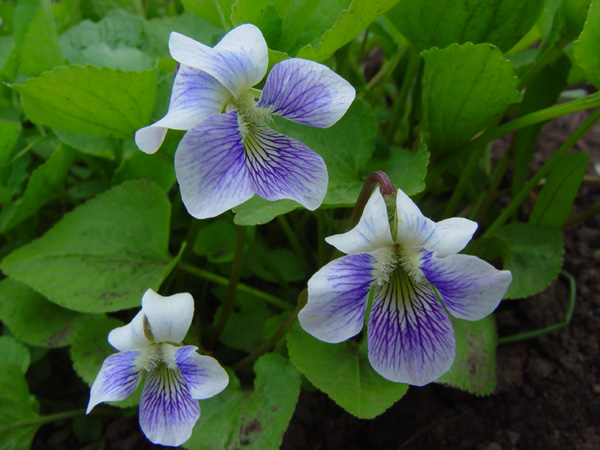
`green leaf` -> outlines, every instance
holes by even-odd
[[[84,154],[104,159],[113,160],[115,159],[115,145],[110,139],[96,136],[92,136],[64,130],[52,129],[54,133],[62,143],[79,151]]]
[[[181,0],[187,10],[203,18],[213,25],[220,28],[228,29],[232,28],[232,23],[230,18],[233,4],[236,0]]]
[[[455,360],[450,370],[436,381],[438,382],[451,385],[477,395],[488,395],[494,391],[497,379],[496,372],[496,355],[497,337],[495,323],[491,315],[486,318],[475,322],[456,319],[451,317],[457,348]]]
[[[303,58],[318,61],[323,61],[332,56],[335,51],[350,42],[378,17],[386,12],[396,4],[399,0],[353,0],[347,9],[341,11],[332,27],[328,28],[317,41],[309,43],[298,51],[297,56]],[[323,10],[319,7],[319,15],[323,15]],[[334,8],[328,8],[334,11]]]
[[[172,17],[168,16],[152,19],[144,23],[144,29],[143,29],[148,50],[153,55],[161,57],[169,57],[168,41],[170,33],[174,31],[178,32],[207,45],[211,46],[215,44],[217,39],[223,32],[219,25],[218,28],[212,25],[202,18],[196,15],[188,13]]]
[[[271,262],[279,271],[284,279],[291,282],[298,281],[303,281],[307,279],[308,275],[301,259],[296,254],[289,250],[284,248],[268,249],[267,256]],[[259,278],[273,282],[277,282],[277,278],[273,274],[268,266],[258,260],[251,262],[250,266],[253,273]]]
[[[10,336],[0,336],[0,367],[5,364],[14,364],[20,369],[23,374],[25,374],[30,364],[30,356],[29,351],[26,346]]]
[[[300,375],[291,364],[276,354],[266,354],[257,361],[254,367],[256,375],[253,391],[247,392],[240,389],[239,383],[234,375],[230,374],[230,384],[223,392],[207,400],[201,402],[202,414],[194,429],[191,438],[182,446],[191,450],[222,450],[236,448],[244,448],[250,450],[278,449],[281,444],[284,433],[293,414],[300,390]]]
[[[143,16],[145,13],[142,2],[137,0],[81,0],[81,6],[84,17],[97,21],[108,15],[112,11],[116,9],[123,9],[128,12]]]
[[[20,123],[1,120],[0,123],[0,168],[11,158],[14,146],[15,146],[19,137],[21,131],[21,127]]]
[[[261,340],[261,332],[266,321],[271,315],[270,311],[266,303],[258,301],[251,296],[237,292],[235,298],[234,309],[231,313],[224,329],[219,339],[222,343],[232,348],[249,352],[256,349],[258,344]],[[214,289],[216,296],[220,299],[224,298],[225,288]],[[220,316],[220,312],[215,313],[215,321]]]
[[[504,268],[511,271],[513,278],[505,297],[509,299],[525,298],[542,291],[557,277],[561,269],[564,252],[563,240],[559,231],[548,227],[539,227],[516,222],[503,227],[498,231],[497,236],[507,241],[511,248],[513,254],[504,260]]]
[[[33,409],[30,403],[30,396],[28,387],[24,376],[19,367],[13,364],[2,364],[0,367],[0,442],[2,446],[2,450],[26,450],[30,448],[35,434],[37,430],[43,423],[32,423],[40,418]]]
[[[324,392],[341,407],[357,417],[365,419],[377,417],[390,407],[406,393],[408,385],[388,381],[374,371],[367,358],[366,352],[352,341],[348,341],[338,344],[331,344],[319,341],[304,331],[297,323],[288,334],[288,348],[291,361],[317,388]]]
[[[370,161],[368,166],[369,172],[380,170],[384,171],[389,177],[392,183],[408,195],[414,195],[421,192],[425,189],[425,179],[427,172],[427,168],[429,161],[429,153],[427,150],[427,145],[422,139],[416,151],[412,151],[407,149],[395,148],[390,148],[390,154],[387,159],[374,158]]]
[[[375,138],[378,128],[376,119],[371,109],[364,100],[356,99],[342,119],[330,128],[324,129],[310,127],[298,124],[276,117],[274,119],[273,128],[286,135],[301,141],[323,158],[328,170],[329,181],[327,194],[322,205],[328,207],[353,206],[362,187],[367,164],[375,148]],[[278,215],[284,214],[301,206],[292,200],[281,200],[270,202],[256,196],[234,209],[235,215],[234,222],[239,225],[253,225],[267,223]]]
[[[204,225],[198,232],[193,251],[198,255],[207,257],[208,261],[215,263],[219,263],[232,261],[234,257],[236,241],[236,229],[230,220],[219,218],[209,223]]]
[[[590,79],[597,88],[600,87],[600,1],[593,0],[591,4],[583,30],[579,38],[575,43],[573,47],[574,56],[578,66],[584,69],[587,73]]]
[[[121,163],[115,172],[112,181],[112,185],[118,185],[128,180],[143,179],[155,181],[166,193],[174,185],[176,180],[173,168],[173,164],[166,159],[152,155],[146,154],[139,150],[132,139],[123,142],[123,155]]]
[[[125,325],[121,321],[113,318],[105,317],[97,317],[87,322],[76,330],[70,350],[70,354],[75,372],[91,387],[105,359],[109,356],[118,352],[109,345],[107,338],[110,331],[116,328]],[[134,394],[122,401],[114,402],[110,402],[110,404],[123,408],[129,407],[138,404],[141,391],[142,382]]]
[[[0,281],[0,319],[18,339],[32,346],[49,347],[62,347],[70,344],[75,329],[90,317],[82,314],[59,307],[25,285],[14,280],[8,278]]]
[[[58,65],[65,64],[58,41],[58,36],[51,7],[49,0],[41,0],[38,8],[29,26],[20,51],[21,54],[20,59],[19,71],[27,75],[36,76],[47,70],[49,70]]]
[[[520,101],[520,95],[516,88],[519,80],[513,75],[513,64],[505,59],[500,50],[488,44],[476,44],[467,43],[462,45],[454,44],[442,50],[435,48],[423,53],[425,64],[423,79],[423,91],[422,95],[424,128],[430,135],[429,150],[434,154],[451,151],[463,144],[491,123],[505,111],[509,105]]]
[[[171,259],[167,249],[169,233],[170,205],[165,193],[154,182],[143,180],[127,182],[108,191],[85,203],[66,215],[51,229],[41,237],[11,253],[0,265],[5,274],[28,285],[58,305],[81,312],[105,312],[121,310],[139,305],[142,294],[149,288],[157,290],[166,275]]]
[[[49,72],[45,72],[38,78],[31,78],[25,84],[12,87],[21,95],[21,103],[27,117],[34,123],[84,134],[107,137],[131,138],[136,130],[148,124],[154,105],[156,90],[156,69],[139,72],[126,72],[119,70],[106,68],[100,69],[90,66],[71,65],[67,67],[58,67]]]
[[[589,156],[583,153],[572,153],[564,155],[547,176],[546,181],[535,202],[529,221],[530,225],[538,225],[561,229],[565,221],[570,215],[573,204],[586,171],[589,160]]]
[[[237,0],[232,6],[231,19],[234,27],[246,23],[251,23],[257,26],[261,31],[269,47],[274,47],[279,41],[281,36],[282,20],[278,9],[272,0]]]
[[[0,213],[0,231],[5,232],[13,228],[24,220],[35,214],[43,206],[52,199],[58,198],[60,194],[64,189],[64,183],[70,168],[73,162],[73,151],[59,144],[59,146],[47,161],[32,172],[22,198],[13,203],[9,208],[3,209]]]
[[[528,31],[535,23],[543,8],[544,0],[469,0],[459,1],[437,0],[401,0],[399,4],[388,13],[388,18],[417,49],[426,50],[432,47],[444,48],[453,43],[490,43],[498,47],[504,52],[510,50]]]

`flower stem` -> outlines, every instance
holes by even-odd
[[[289,330],[294,324],[300,311],[307,304],[307,290],[305,289],[299,294],[297,306],[281,324],[277,331],[259,348],[242,359],[233,364],[231,367],[234,371],[238,371],[243,368],[255,362],[258,358],[272,349]]]
[[[533,338],[567,327],[571,322],[574,311],[576,295],[576,282],[573,276],[564,270],[559,274],[568,280],[569,284],[569,296],[566,314],[564,319],[562,322],[546,327],[534,330],[500,338],[498,340],[498,345],[509,343],[516,342]]]
[[[246,235],[246,228],[236,225],[236,244],[233,262],[223,304],[217,322],[213,331],[208,339],[207,345],[209,348],[214,346],[225,327],[233,308],[241,271],[245,247]]]
[[[469,183],[472,179],[473,173],[475,172],[480,156],[478,153],[471,153],[463,170],[461,176],[443,213],[443,217],[447,218],[451,216],[460,202]]]
[[[592,217],[600,212],[600,203],[596,204],[583,213],[576,216],[573,216],[567,219],[563,225],[563,229],[567,227],[571,226],[588,219],[588,218]]]
[[[552,156],[517,194],[511,202],[486,231],[483,235],[483,237],[493,236],[497,231],[517,209],[529,194],[550,171],[564,154],[600,119],[600,108],[597,108],[583,124],[562,144]]]
[[[255,288],[249,286],[242,283],[238,283],[236,288],[240,291],[255,297],[256,298],[278,307],[284,310],[289,310],[292,306],[279,298]],[[198,268],[186,263],[180,263],[178,268],[194,276],[222,286],[228,286],[230,281],[226,278],[206,270]]]

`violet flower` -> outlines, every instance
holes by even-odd
[[[142,298],[142,309],[128,325],[111,330],[107,341],[120,352],[106,358],[92,386],[87,414],[100,402],[123,400],[135,391],[145,372],[146,378],[139,404],[139,423],[146,437],[153,443],[170,446],[178,446],[188,440],[200,415],[200,408],[197,400],[209,398],[221,392],[228,384],[228,375],[214,358],[197,354],[194,346],[179,346],[186,334],[192,320],[194,305],[191,295],[186,293],[163,297],[149,289]]]
[[[255,194],[268,200],[293,199],[312,211],[319,207],[326,193],[328,180],[326,166],[321,157],[302,143],[273,130],[267,124],[274,114],[304,125],[322,128],[330,127],[342,117],[355,97],[355,90],[349,83],[325,66],[315,62],[297,58],[287,59],[276,64],[269,74],[262,92],[252,88],[263,79],[268,67],[268,48],[260,30],[250,23],[233,28],[213,49],[176,32],[171,33],[169,44],[171,54],[181,65],[176,75],[168,114],[159,121],[136,132],[136,144],[145,153],[154,153],[160,146],[168,128],[188,131],[180,143],[175,156],[175,168],[184,204],[191,215],[197,218],[213,217],[248,200]]]
[[[348,255],[328,263],[308,281],[308,303],[299,313],[300,324],[308,333],[325,342],[336,343],[346,340],[360,332],[368,314],[367,334],[368,358],[374,369],[388,380],[422,386],[435,380],[449,370],[454,361],[456,350],[453,328],[448,314],[460,319],[473,321],[480,320],[494,311],[508,288],[512,278],[510,271],[496,269],[486,262],[474,256],[457,254],[470,240],[477,227],[476,223],[463,218],[452,218],[436,223],[425,217],[407,195],[399,190],[396,195],[396,209],[389,216],[383,196],[378,188],[370,198],[356,227],[346,233],[328,237],[326,241]],[[371,311],[366,311],[371,288],[373,296]]]

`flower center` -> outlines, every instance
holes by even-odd
[[[176,364],[174,355],[177,348],[172,345],[165,343],[159,343],[148,346],[144,351],[147,352],[144,359],[146,361],[143,370],[150,371],[158,367],[165,367],[174,370],[178,368]]]
[[[379,249],[378,261],[375,270],[375,282],[379,287],[389,282],[391,275],[398,269],[402,269],[416,284],[420,284],[425,279],[422,270],[420,269],[422,252],[420,247],[402,247],[399,245],[392,246]]]
[[[249,131],[248,125],[259,125],[271,118],[271,113],[269,110],[262,108],[257,108],[255,105],[255,96],[252,89],[243,93],[236,99],[232,99],[227,106],[226,111],[236,110],[238,115],[238,124],[243,138],[245,138]]]

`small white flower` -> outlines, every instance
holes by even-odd
[[[228,375],[214,358],[197,354],[194,346],[180,346],[193,318],[194,302],[190,294],[184,293],[164,298],[150,289],[142,297],[142,309],[128,325],[111,330],[107,341],[120,352],[107,357],[92,386],[87,414],[100,402],[123,400],[135,391],[141,380],[143,372],[147,374],[139,405],[139,423],[146,437],[153,443],[170,446],[178,446],[188,440],[200,415],[198,400],[209,398],[221,392],[228,384]]]
[[[169,46],[172,57],[181,64],[176,76],[168,112],[161,120],[137,131],[135,139],[139,148],[146,153],[153,153],[160,147],[168,128],[188,131],[180,143],[175,156],[175,170],[184,203],[190,214],[197,218],[214,217],[256,195],[271,201],[285,198],[295,200],[311,211],[319,207],[326,193],[328,180],[327,169],[321,157],[302,143],[275,131],[268,126],[271,116],[279,116],[304,125],[323,128],[332,127],[345,113],[355,98],[355,90],[348,82],[324,65],[299,58],[292,58],[277,63],[268,75],[262,92],[252,88],[264,78],[268,65],[268,48],[262,33],[253,24],[245,24],[232,29],[213,49],[176,32],[171,33]]]
[[[448,312],[456,318],[473,321],[480,320],[494,311],[508,288],[512,278],[510,271],[496,269],[486,262],[474,256],[457,254],[467,245],[477,227],[476,223],[463,218],[452,218],[436,223],[425,217],[408,196],[401,191],[396,194],[396,209],[391,228],[385,201],[378,188],[370,198],[356,227],[346,233],[328,237],[326,241],[348,255],[328,263],[308,281],[308,303],[299,313],[300,324],[306,331],[322,341],[336,343],[346,340],[360,332],[368,313],[367,337],[369,361],[375,370],[388,380],[421,386],[436,380],[452,367],[456,351],[454,333]],[[370,311],[366,311],[369,293],[373,288],[373,303]]]

